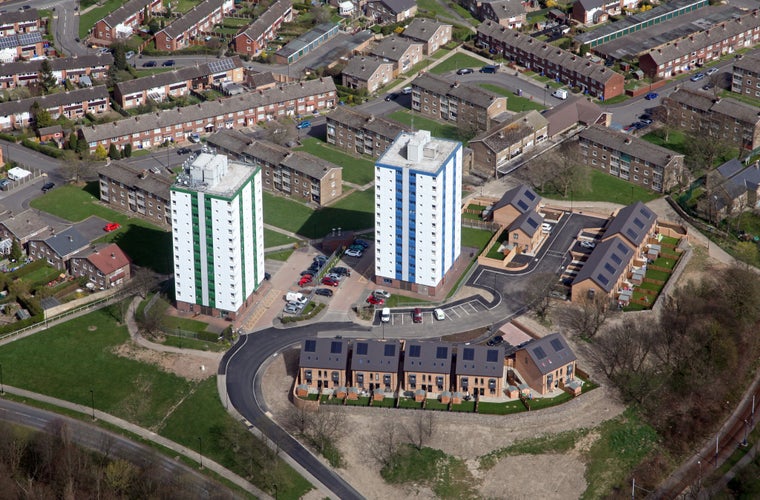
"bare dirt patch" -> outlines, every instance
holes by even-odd
[[[114,349],[114,353],[119,356],[151,364],[158,367],[162,370],[193,381],[201,381],[216,374],[216,364],[211,360],[207,358],[197,357],[190,354],[180,354],[161,352],[139,347],[131,342],[127,342]]]
[[[584,478],[585,466],[576,452],[563,455],[554,454],[509,456],[502,459],[492,468],[480,477],[480,493],[484,498],[517,499],[553,499],[578,497],[586,488],[586,482]],[[511,482],[505,478],[512,478]]]

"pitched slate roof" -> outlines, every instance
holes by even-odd
[[[54,251],[56,255],[63,258],[79,251],[88,245],[89,245],[89,241],[74,228],[70,227],[45,239],[44,242]]]
[[[614,236],[599,243],[592,251],[589,257],[573,281],[573,285],[580,283],[588,279],[592,280],[601,288],[608,293],[612,290],[621,275],[627,267],[634,255],[633,250],[618,236]]]
[[[109,53],[104,54],[92,55],[87,55],[75,57],[47,59],[52,71],[57,71],[66,70],[69,72],[79,69],[110,66],[113,62],[113,56]],[[17,74],[30,74],[39,73],[41,69],[43,60],[39,59],[37,60],[0,63],[0,76],[7,76]]]
[[[402,132],[411,131],[410,127],[392,120],[366,113],[357,108],[353,108],[346,106],[340,106],[327,115],[327,122],[335,122],[350,128],[357,130],[368,130],[382,137],[393,139]]]
[[[717,170],[724,182],[720,186],[729,196],[732,201],[748,191],[756,192],[760,186],[760,165],[756,163],[746,168],[743,165],[739,160],[734,158],[720,166]],[[719,209],[726,205],[726,201],[721,196],[717,196],[717,203]]]
[[[393,341],[367,340],[357,340],[353,342],[351,365],[351,371],[364,371],[391,372],[396,373],[398,369],[402,346],[399,342]]]
[[[622,76],[604,65],[592,63],[589,59],[579,56],[517,31],[509,29],[492,21],[488,20],[480,24],[477,29],[478,33],[497,40],[507,46],[514,47],[564,69],[569,72],[574,72],[579,76],[585,77],[591,81],[605,83],[617,75]]]
[[[534,211],[542,199],[530,186],[523,184],[506,191],[499,201],[494,204],[493,211],[497,210],[506,206],[511,205],[521,213]]]
[[[498,20],[506,20],[526,14],[526,9],[521,0],[484,0],[482,4],[490,4],[493,12]]]
[[[760,72],[760,51],[753,51],[755,52],[748,53],[743,56],[742,59],[738,59],[734,61],[733,65],[735,69],[739,69],[751,72],[756,74]]]
[[[346,370],[348,365],[348,340],[344,339],[326,338],[315,338],[303,340],[301,346],[299,366],[303,368],[342,370]]]
[[[525,212],[519,215],[507,229],[511,232],[518,229],[522,231],[527,235],[531,237],[538,231],[544,219],[543,216],[531,211],[532,212]]]
[[[238,68],[243,68],[243,63],[237,55],[229,58],[221,59],[193,66],[189,66],[177,69],[167,72],[157,73],[147,76],[116,83],[115,86],[124,95],[149,89],[184,82]]]
[[[150,193],[163,200],[170,200],[170,188],[172,184],[172,180],[166,177],[149,172],[145,176],[143,170],[135,168],[130,164],[122,161],[113,161],[108,165],[104,165],[97,168],[98,174],[121,183],[130,188]]]
[[[576,360],[576,356],[562,335],[558,333],[553,333],[542,338],[531,341],[524,349],[528,354],[543,376],[563,367]]]
[[[612,236],[619,236],[628,240],[636,247],[640,246],[643,242],[656,222],[657,218],[656,214],[640,201],[622,208],[618,212],[607,227],[605,232],[602,238],[606,239]]]
[[[395,14],[398,14],[405,11],[410,9],[416,5],[416,0],[371,0],[373,1],[381,3],[389,9],[389,11]]]
[[[11,25],[18,22],[24,22],[33,21],[40,17],[38,9],[33,8],[22,10],[15,9],[8,12],[3,12],[0,18],[0,26]]]
[[[184,33],[189,31],[206,18],[218,9],[220,10],[223,8],[224,0],[203,0],[203,1],[181,16],[162,30],[170,39],[176,39]]]
[[[578,124],[589,125],[595,123],[605,112],[595,103],[578,96],[570,96],[569,98],[551,109],[546,110],[541,114],[549,121],[548,131],[548,135],[552,137]]]
[[[37,235],[51,228],[51,220],[46,216],[41,215],[37,210],[29,209],[4,219],[0,223],[12,234],[19,240],[23,240]],[[56,228],[61,229],[65,226],[61,225]]]
[[[504,371],[504,363],[505,351],[503,345],[495,346],[470,345],[458,348],[458,352],[455,367],[455,374],[460,375],[491,377],[502,378]]]
[[[469,143],[480,142],[491,151],[496,153],[507,149],[527,136],[543,128],[547,127],[548,121],[539,113],[535,110],[532,110],[514,115],[505,123],[488,131],[482,133],[472,139]]]
[[[110,28],[114,28],[118,25],[123,23],[131,16],[139,12],[152,3],[152,0],[129,0],[118,8],[102,19]]]
[[[390,35],[379,42],[369,49],[369,53],[388,60],[391,61],[399,61],[402,57],[406,55],[411,46],[421,46],[422,44],[413,40],[394,35]]]
[[[425,42],[428,42],[440,28],[451,25],[443,23],[430,19],[417,17],[410,22],[401,34],[401,36]]]
[[[129,258],[118,245],[112,243],[97,246],[93,249],[88,249],[82,252],[78,256],[85,258],[102,273],[107,276],[118,270],[128,266],[131,262]]]
[[[320,78],[322,79],[308,80],[293,84],[283,85],[253,93],[248,93],[216,101],[209,101],[190,106],[166,110],[156,113],[126,118],[115,122],[84,127],[80,131],[87,142],[92,142],[129,135],[136,133],[218,116],[224,114],[253,109],[296,99],[335,91],[336,89],[332,78]]]
[[[422,73],[412,81],[412,85],[429,92],[437,95],[454,97],[462,101],[476,105],[483,108],[488,108],[496,100],[501,99],[506,100],[506,98],[488,90],[478,87],[451,81],[441,76],[430,73]]]
[[[669,94],[663,101],[666,105],[669,103],[677,103],[684,107],[694,109],[706,114],[714,113],[728,118],[732,120],[737,119],[746,123],[752,123],[757,124],[760,120],[760,112],[757,107],[745,103],[728,97],[724,97],[716,99],[710,94],[695,90],[690,90],[683,87]]]
[[[272,5],[247,27],[244,31],[236,36],[244,35],[252,40],[256,40],[267,32],[280,17],[286,17],[285,14],[292,9],[292,0],[276,0]]]
[[[582,131],[579,135],[580,138],[596,144],[600,144],[614,151],[619,151],[633,157],[648,161],[654,165],[663,166],[667,164],[676,156],[684,156],[673,152],[672,150],[656,145],[635,136],[618,131],[599,125],[594,125]]]
[[[392,68],[392,63],[375,56],[374,57],[366,56],[353,56],[348,62],[342,71],[343,74],[357,78],[361,80],[368,80],[379,70],[382,65],[388,65]]]
[[[452,358],[452,345],[448,343],[428,341],[417,341],[413,340],[407,342],[405,347],[404,372],[420,372],[450,374]]]
[[[50,109],[65,105],[87,101],[104,100],[108,101],[109,95],[105,85],[84,88],[52,94],[18,100],[13,100],[0,103],[0,116],[9,116],[13,114],[18,114],[26,112],[30,112],[31,108],[35,101],[39,103],[41,109]]]

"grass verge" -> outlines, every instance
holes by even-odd
[[[413,112],[409,110],[396,110],[387,117],[411,127],[413,122],[415,130],[425,129],[431,132],[432,136],[454,140],[460,140],[460,133],[456,125],[444,124],[424,117],[418,113]]]
[[[627,205],[637,201],[647,202],[660,197],[660,194],[612,176],[589,167],[589,182],[582,185],[571,192],[572,199],[576,201],[607,201]],[[543,192],[542,197],[558,199],[571,199],[555,192]]]
[[[302,140],[302,146],[296,149],[306,152],[320,158],[331,162],[343,168],[342,177],[344,181],[359,185],[364,185],[373,181],[374,177],[374,162],[369,159],[350,155],[318,139],[309,137]]]
[[[441,74],[463,68],[478,68],[484,65],[480,60],[466,54],[458,53],[453,55],[430,70],[431,73],[437,74]]]

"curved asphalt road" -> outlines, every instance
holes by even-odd
[[[288,455],[308,471],[327,488],[342,500],[364,498],[352,486],[318,459],[295,439],[270,419],[266,414],[268,410],[262,394],[259,368],[266,364],[267,360],[289,346],[298,343],[306,338],[315,337],[319,331],[367,331],[351,323],[323,323],[315,325],[309,325],[285,330],[272,328],[245,335],[224,355],[218,372],[226,375],[227,390],[230,401],[237,411],[277,445],[281,451]]]
[[[195,498],[212,498],[216,499],[229,498],[240,498],[225,487],[182,463],[157,452],[152,448],[135,442],[123,436],[79,420],[0,398],[0,420],[45,432],[49,430],[51,424],[57,421],[65,423],[72,441],[80,446],[108,456],[112,458],[117,457],[139,465],[152,468],[159,473],[162,482],[181,487]]]

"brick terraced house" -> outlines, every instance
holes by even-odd
[[[485,21],[477,29],[477,42],[480,46],[487,47],[511,61],[530,70],[579,89],[601,99],[609,99],[624,93],[625,78],[620,74],[601,64],[592,63],[589,59],[577,55],[517,31],[511,30],[491,21]]]
[[[336,389],[347,386],[348,378],[349,344],[347,339],[324,338],[304,339],[301,348],[299,363],[299,378],[301,383],[313,388],[321,389],[326,388]]]
[[[185,142],[189,133],[207,134],[223,128],[241,128],[271,119],[333,108],[337,103],[335,86],[331,78],[322,78],[290,84],[285,84],[266,90],[175,109],[123,119],[115,122],[84,127],[79,130],[80,137],[88,142],[91,153],[101,143],[107,150],[112,142],[120,148],[130,142],[134,149],[150,148],[168,142]]]
[[[12,130],[30,126],[33,122],[32,108],[35,102],[39,104],[40,108],[48,111],[54,120],[60,116],[73,120],[84,117],[87,112],[96,115],[107,112],[110,108],[109,103],[109,93],[104,85],[80,89],[42,96],[0,103],[0,130]]]
[[[67,80],[76,85],[83,82],[82,77],[86,76],[93,80],[105,80],[109,69],[113,62],[112,54],[102,54],[100,55],[91,55],[63,58],[48,59],[49,64],[58,84],[62,84]],[[0,64],[0,89],[9,89],[38,83],[43,60],[34,60],[32,61],[23,61]]]
[[[138,27],[146,22],[145,16],[146,10],[149,16],[164,11],[163,2],[160,0],[129,0],[102,19],[96,22],[91,32],[92,36],[99,43],[107,45],[119,39],[125,39],[130,37]]]
[[[240,54],[246,54],[254,57],[259,55],[262,51],[266,49],[268,43],[275,38],[281,25],[292,20],[292,0],[277,0],[264,12],[258,17],[243,31],[234,36],[232,46],[235,51]]]
[[[130,259],[117,244],[111,243],[88,248],[71,258],[69,264],[71,275],[75,277],[85,277],[99,290],[106,290],[123,284],[130,279]]]
[[[234,0],[204,0],[175,20],[155,35],[155,42],[156,50],[172,52],[188,47],[197,38],[212,32],[215,24],[221,23],[225,15],[234,10]]]
[[[0,62],[11,62],[23,58],[31,58],[43,55],[45,43],[42,38],[41,31],[30,32],[0,37]]]
[[[42,26],[42,20],[39,11],[34,8],[23,10],[12,10],[9,12],[3,12],[0,18],[0,37],[4,37],[13,35],[40,31]]]
[[[377,390],[387,393],[394,393],[398,390],[399,378],[399,365],[402,346],[398,341],[364,340],[354,340],[353,345],[350,367],[351,386],[363,391],[372,391]]]
[[[455,366],[455,391],[478,396],[498,397],[503,396],[504,381],[505,351],[503,346],[466,345],[458,348]]]
[[[403,376],[402,385],[404,390],[418,394],[418,391],[424,391],[427,397],[446,391],[450,392],[453,350],[452,344],[441,342],[411,340],[406,342],[403,366]]]

